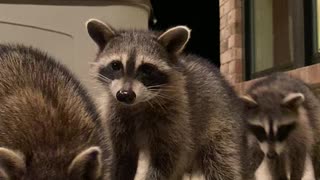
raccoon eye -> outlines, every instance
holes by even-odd
[[[143,75],[148,76],[152,75],[155,70],[156,72],[156,68],[154,67],[153,66],[153,65],[151,65],[145,64],[141,66],[140,69]]]
[[[118,71],[122,69],[122,63],[119,61],[115,61],[111,62],[111,67],[114,71]]]
[[[280,126],[278,129],[277,134],[276,136],[278,141],[282,141],[286,139],[289,135],[292,130],[294,130],[294,129],[296,125],[294,122],[293,124],[285,125]]]
[[[267,139],[267,135],[264,129],[265,128],[263,128],[259,126],[253,125],[249,125],[249,130],[255,135],[257,139],[261,142],[265,141]]]

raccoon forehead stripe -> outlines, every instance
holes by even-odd
[[[136,55],[136,51],[134,50],[129,54],[126,64],[126,73],[128,77],[132,77],[134,76],[135,68]]]
[[[148,56],[137,55],[137,57],[135,66],[136,70],[141,64],[148,63],[154,65],[160,70],[165,70],[163,71],[171,69],[169,65],[165,62],[160,60],[156,60],[148,57]]]

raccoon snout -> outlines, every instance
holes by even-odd
[[[136,98],[136,93],[135,95],[134,91],[130,90],[119,90],[116,95],[117,100],[124,103],[128,104],[132,104]]]
[[[270,159],[275,159],[277,157],[277,153],[273,151],[267,153],[267,157]]]

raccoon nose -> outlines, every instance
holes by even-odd
[[[277,153],[273,151],[272,152],[268,152],[267,155],[267,156],[269,159],[273,159],[277,157]]]
[[[136,94],[131,90],[121,90],[117,92],[116,97],[118,101],[128,104],[132,104],[134,101],[136,97]]]

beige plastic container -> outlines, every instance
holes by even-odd
[[[92,91],[92,81],[89,75],[89,64],[93,59],[97,50],[95,45],[86,32],[85,23],[89,18],[96,18],[104,20],[108,22],[116,28],[139,28],[144,29],[148,28],[148,22],[151,8],[149,0],[116,0],[112,1],[108,0],[79,0],[75,1],[69,0],[45,0],[45,4],[43,0],[0,0],[0,43],[7,42],[21,43],[43,49],[48,52],[70,68],[84,83]]]

